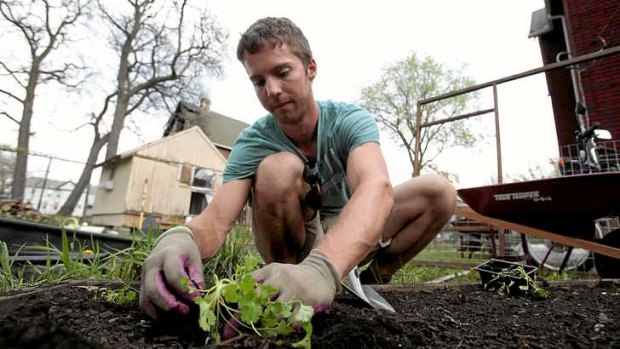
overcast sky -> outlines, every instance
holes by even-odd
[[[537,39],[528,37],[532,12],[544,7],[544,0],[478,0],[390,1],[317,0],[310,2],[267,0],[255,1],[233,0],[206,1],[221,25],[230,33],[229,58],[225,66],[225,76],[219,80],[209,80],[207,84],[214,111],[251,123],[266,113],[257,101],[242,65],[236,61],[234,53],[239,35],[256,19],[266,16],[287,16],[297,23],[309,39],[318,67],[318,75],[314,83],[315,98],[352,101],[359,99],[361,90],[375,79],[385,64],[396,62],[415,52],[451,67],[467,65],[465,72],[479,84],[541,66],[542,62]],[[538,165],[545,166],[547,159],[557,155],[553,117],[544,74],[499,86],[499,106],[505,172],[515,175]],[[50,118],[69,117],[66,105],[72,101],[57,102],[35,106],[35,136],[31,150],[78,160],[85,159],[90,140],[52,125]],[[440,162],[461,176],[459,187],[488,184],[495,171],[494,140],[490,140],[469,151],[447,153]],[[395,184],[407,179],[411,172],[406,153],[383,136],[383,145],[392,179]],[[122,133],[120,152],[160,138],[167,117],[163,116],[150,121],[140,138],[129,132]],[[15,145],[17,134],[15,124],[0,119],[0,143]],[[53,163],[51,177],[78,176],[79,172],[67,163]],[[29,168],[32,174],[43,176],[47,162],[39,160],[32,162]],[[487,89],[481,94],[480,109],[492,108],[491,90]],[[492,127],[493,116],[482,117],[488,130]]]

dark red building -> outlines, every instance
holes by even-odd
[[[533,13],[530,36],[538,37],[544,64],[548,64],[580,56],[620,45],[620,0],[545,0],[545,8]],[[600,121],[601,127],[610,131],[614,139],[620,139],[620,54],[615,54],[597,60],[583,63],[573,70],[565,68],[551,70],[546,73],[549,91],[553,106],[558,142],[560,146],[574,143],[577,126],[575,108],[578,101],[586,107],[585,121],[587,125]]]

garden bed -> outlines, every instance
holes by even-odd
[[[383,286],[379,290],[393,305],[397,313],[366,308],[352,297],[339,294],[334,305],[327,312],[316,315],[313,320],[314,332],[312,338],[313,348],[410,348],[415,347],[438,348],[537,348],[569,348],[620,347],[620,286],[619,282],[567,282],[545,286],[552,296],[544,300],[536,300],[526,297],[509,297],[483,290],[479,284],[408,287]],[[125,306],[111,305],[99,294],[103,287],[113,288],[119,286],[119,282],[96,282],[76,281],[53,286],[41,287],[0,297],[0,348],[207,348],[205,338],[193,321],[170,321],[166,324],[152,322],[138,309],[137,300]],[[243,348],[272,348],[287,347],[286,342],[280,345],[274,341],[244,334],[223,343],[226,347]]]

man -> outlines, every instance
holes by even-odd
[[[241,133],[232,150],[224,174],[224,182],[207,208],[185,226],[171,228],[162,235],[144,265],[140,303],[146,313],[156,319],[162,311],[188,312],[192,296],[180,284],[180,278],[187,277],[198,286],[202,286],[201,261],[212,257],[224,242],[247,200],[251,202],[253,213],[253,231],[257,248],[267,265],[254,273],[253,277],[277,288],[280,300],[297,299],[307,305],[318,307],[330,305],[340,288],[340,279],[360,263],[371,262],[360,278],[363,283],[388,283],[391,276],[431,241],[453,213],[456,199],[455,189],[446,181],[437,175],[419,176],[392,189],[380,147],[378,126],[368,112],[354,105],[314,100],[312,83],[317,74],[317,66],[307,41],[300,29],[287,18],[263,18],[252,25],[241,37],[236,55],[243,64],[260,102],[269,114]]]

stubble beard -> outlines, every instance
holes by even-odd
[[[296,99],[293,103],[293,109],[284,111],[284,113],[274,113],[279,122],[285,125],[292,125],[300,123],[303,119],[308,110],[307,103],[303,101],[303,103]]]

